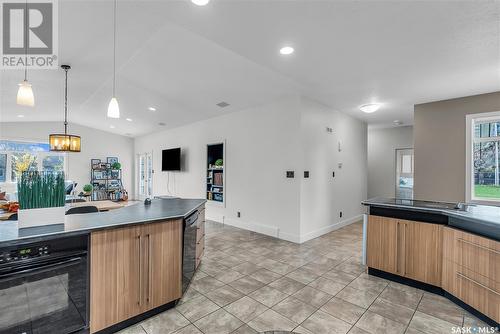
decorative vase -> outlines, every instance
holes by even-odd
[[[61,207],[42,208],[32,209],[24,209],[18,211],[18,228],[23,228],[40,226],[64,223],[65,213],[65,207],[63,206]]]

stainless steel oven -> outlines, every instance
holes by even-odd
[[[88,235],[73,237],[61,238],[24,244],[18,244],[7,247],[0,248],[0,334],[48,334],[64,334],[80,332],[88,327],[88,264],[87,259]]]
[[[184,219],[183,240],[183,280],[182,284],[183,292],[187,289],[196,269],[196,241],[197,231],[198,211],[196,211]]]

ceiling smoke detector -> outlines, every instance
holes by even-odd
[[[230,104],[224,101],[222,101],[222,102],[215,104],[221,108],[224,108],[229,106]]]

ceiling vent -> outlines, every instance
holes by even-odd
[[[224,101],[222,101],[222,102],[215,104],[221,108],[224,108],[230,105],[230,104]]]

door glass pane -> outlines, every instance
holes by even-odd
[[[474,143],[473,149],[474,167],[474,197],[477,198],[500,200],[499,164],[499,141],[485,141],[487,142]]]
[[[413,199],[413,168],[414,160],[413,149],[397,149],[396,152],[396,193],[395,191],[396,198],[403,199]]]

